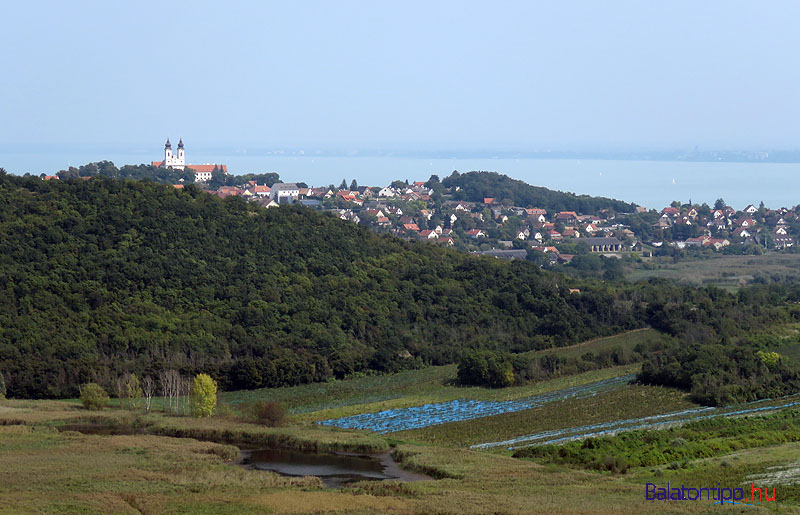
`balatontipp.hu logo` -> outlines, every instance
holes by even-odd
[[[750,491],[747,497],[745,488],[728,488],[720,487],[719,482],[716,487],[708,488],[701,488],[687,487],[683,485],[679,488],[670,486],[669,481],[664,488],[652,483],[646,483],[645,494],[647,501],[709,501],[713,504],[758,505],[763,501],[768,502],[773,502],[777,499],[774,486],[770,494],[767,488],[756,487],[751,483]]]

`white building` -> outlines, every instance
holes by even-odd
[[[271,199],[279,203],[293,203],[298,199],[300,187],[294,183],[276,183],[272,185],[269,195]]]
[[[227,166],[218,164],[206,164],[200,165],[186,164],[185,155],[185,149],[181,138],[177,147],[177,154],[173,154],[172,147],[168,137],[165,145],[164,154],[164,160],[159,162],[153,161],[152,165],[157,167],[177,169],[182,171],[188,169],[195,173],[195,182],[205,182],[211,179],[213,171],[220,171],[226,174],[228,173]]]
[[[162,161],[160,166],[167,168],[172,168],[180,170],[184,170],[185,166],[185,152],[184,145],[181,137],[177,149],[177,155],[173,154],[172,147],[169,138],[168,138],[165,145],[164,154],[164,160]]]

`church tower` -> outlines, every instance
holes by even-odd
[[[184,145],[181,138],[178,145],[177,157],[174,161],[174,167],[178,169],[183,170],[185,166],[185,154]]]
[[[168,138],[165,145],[164,167],[171,167],[173,164],[173,156],[171,144],[169,138]]]

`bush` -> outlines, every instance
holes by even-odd
[[[458,380],[463,385],[473,385],[500,388],[510,386],[515,383],[515,377],[511,354],[488,351],[469,351],[462,356],[458,366]]]
[[[601,469],[607,470],[613,473],[624,474],[626,473],[629,467],[627,461],[624,457],[607,455],[603,459],[596,467]]]
[[[105,390],[99,385],[95,383],[88,383],[82,387],[80,399],[86,409],[93,410],[99,410],[106,406],[109,400],[109,397]]]
[[[216,409],[217,401],[217,383],[207,374],[198,374],[194,379],[192,391],[192,396],[193,410],[196,416],[201,417],[209,417],[213,415]]]
[[[286,416],[285,409],[279,403],[270,401],[257,401],[251,405],[251,413],[256,422],[269,427],[273,427],[281,425],[285,422]]]

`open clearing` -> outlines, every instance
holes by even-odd
[[[650,269],[637,267],[626,272],[625,276],[629,280],[634,281],[653,277],[673,280],[692,285],[712,284],[734,290],[744,284],[752,282],[757,275],[762,274],[774,280],[780,280],[788,278],[800,279],[800,254],[771,253],[758,256],[715,255],[706,259],[687,259],[674,263],[664,260],[656,260],[648,262],[647,267],[654,267]]]

